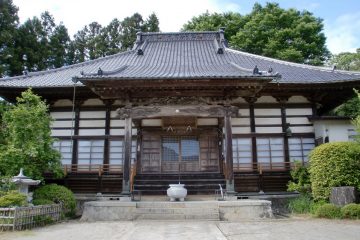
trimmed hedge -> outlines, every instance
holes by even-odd
[[[351,204],[346,205],[341,209],[342,217],[345,218],[356,219],[360,219],[360,204],[357,204],[353,203]]]
[[[310,154],[310,166],[309,170],[310,176],[312,193],[315,200],[327,200],[330,195],[332,187],[345,186],[354,186],[358,189],[360,189],[360,144],[352,142],[335,142],[333,143],[329,143],[323,144],[315,148]]]
[[[341,216],[342,216],[340,207],[338,207],[332,204],[324,204],[317,208],[315,215],[318,217],[323,218],[329,218],[333,219],[337,218],[341,218]]]
[[[27,206],[27,197],[23,194],[22,194],[17,191],[10,191],[8,192],[1,192],[0,195],[0,207],[8,207],[23,206]]]
[[[72,192],[67,188],[66,187],[55,184],[50,184],[41,187],[35,190],[34,193],[33,197],[35,202],[39,200],[37,199],[43,199],[40,201],[49,200],[55,203],[62,203],[65,211],[66,216],[73,216],[75,213],[76,201]]]
[[[52,201],[47,199],[34,199],[32,202],[32,204],[36,206],[39,205],[47,205],[56,204]]]

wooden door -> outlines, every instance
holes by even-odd
[[[215,133],[211,135],[200,135],[200,167],[201,171],[210,172],[218,172],[219,170],[219,150],[218,137]]]
[[[155,173],[160,172],[161,168],[160,159],[161,144],[161,140],[159,135],[143,134],[142,139],[141,161],[141,172],[144,173]]]

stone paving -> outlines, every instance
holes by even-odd
[[[97,240],[101,239],[112,240],[148,240],[152,239],[157,240],[255,240],[259,239],[294,240],[305,240],[309,239],[324,240],[360,240],[360,220],[355,221],[343,220],[333,220],[292,218],[290,219],[276,219],[256,221],[229,222],[207,221],[129,221],[107,222],[94,222],[90,223],[77,221],[71,221],[29,231],[0,233],[0,240]]]

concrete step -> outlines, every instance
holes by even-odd
[[[138,220],[198,220],[215,221],[219,221],[220,219],[219,213],[209,214],[157,214],[151,213],[153,214],[140,214],[136,216],[137,221]]]

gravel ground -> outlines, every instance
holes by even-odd
[[[292,240],[305,240],[309,239],[324,240],[360,240],[360,221],[311,219],[299,218],[292,218],[290,219],[278,219],[258,221],[229,222],[169,221],[138,221],[116,222],[99,222],[91,223],[76,221],[71,221],[29,231],[0,233],[0,239],[7,240],[96,240],[102,239],[107,240],[146,240],[150,239],[163,240],[253,240],[261,239]]]

